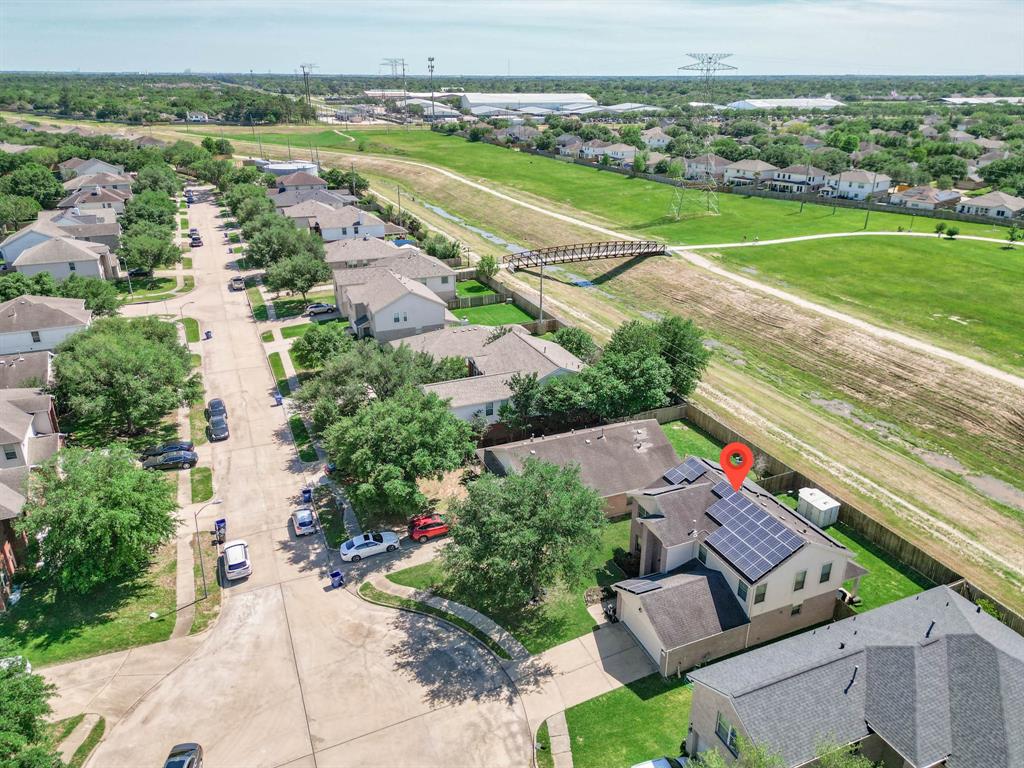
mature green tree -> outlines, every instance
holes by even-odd
[[[710,749],[700,753],[691,759],[696,768],[785,768],[785,761],[764,747],[752,743],[741,736],[737,740],[738,757],[728,764],[717,749]]]
[[[58,347],[54,363],[56,399],[76,421],[89,421],[95,431],[111,436],[136,434],[156,423],[171,410],[190,401],[201,393],[198,377],[193,373],[189,350],[179,343],[176,326],[153,317],[131,318],[112,317],[99,319],[89,328],[70,337]]]
[[[6,194],[0,194],[0,228],[14,230],[19,226],[33,221],[37,218],[37,214],[42,208],[38,202],[32,197]]]
[[[100,278],[84,278],[76,275],[72,275],[57,285],[57,295],[67,298],[77,298],[85,300],[85,307],[100,316],[108,316],[116,314],[122,303],[115,284]]]
[[[206,137],[201,141],[201,146],[212,155],[223,155],[230,156],[233,152],[233,148],[229,140],[221,138]]]
[[[499,265],[497,261],[493,256],[485,255],[477,262],[477,274],[482,277],[489,279],[494,277],[497,273],[499,269]]]
[[[302,255],[309,255],[323,260],[324,254],[323,241],[311,232],[299,229],[286,218],[280,217],[285,226],[277,226],[259,231],[249,240],[246,253],[248,260],[256,266],[265,268],[279,261]]]
[[[161,227],[169,231],[174,230],[177,207],[174,201],[164,193],[152,190],[147,190],[135,195],[126,202],[122,222],[124,228],[128,230],[138,223],[145,222]]]
[[[24,164],[9,174],[0,178],[0,194],[33,198],[43,209],[52,209],[67,194],[61,184],[47,167],[37,163],[30,162]]]
[[[557,330],[554,335],[554,341],[584,362],[591,363],[597,358],[599,350],[592,337],[583,329],[576,326],[567,326]]]
[[[650,410],[665,405],[668,399],[666,394],[671,386],[672,372],[667,363],[657,354],[652,355],[638,350],[629,353],[605,352],[596,364],[587,368],[580,374],[587,381],[594,396],[593,408],[597,415],[606,420]]]
[[[27,671],[25,659],[19,658],[19,650],[12,640],[0,637],[0,658],[9,660],[0,668],[0,766],[14,768],[63,768],[59,758],[47,742],[47,723],[45,718],[52,711],[48,701],[55,693],[55,686],[46,682],[41,675]]]
[[[324,431],[324,444],[343,477],[350,478],[353,500],[357,504],[399,516],[421,509],[426,500],[415,485],[418,479],[437,478],[461,466],[472,456],[475,446],[470,425],[452,414],[445,403],[432,394],[428,395],[409,385],[390,398],[373,400],[350,416],[340,419]]]
[[[59,162],[59,155],[57,150],[52,147],[35,147],[25,152],[26,160],[32,162],[48,167],[52,167]]]
[[[266,272],[265,281],[267,287],[276,292],[287,291],[301,294],[304,302],[309,290],[316,285],[331,280],[331,269],[322,258],[305,253],[299,253],[280,260],[270,266]]]
[[[632,165],[632,170],[634,174],[643,174],[648,172],[649,153],[644,150],[635,153]]]
[[[369,188],[369,181],[353,170],[347,171],[335,168],[321,169],[320,176],[328,183],[329,188],[343,190],[356,197],[363,195]]]
[[[176,484],[169,482],[166,476],[142,468],[126,445],[114,445],[100,451],[69,447],[60,451],[30,477],[25,517],[19,520],[19,530],[36,539],[44,575],[65,589],[82,594],[112,580],[136,575],[144,567],[155,548],[173,536],[176,528]]]
[[[503,479],[487,473],[469,485],[467,499],[453,503],[451,510],[451,541],[441,554],[443,568],[454,587],[509,608],[522,608],[553,584],[577,585],[592,566],[594,555],[599,548],[605,519],[602,499],[596,491],[582,484],[577,466],[562,467],[534,459],[527,459],[521,472],[513,472]]]
[[[509,399],[500,406],[498,413],[499,419],[511,429],[518,432],[527,428],[539,413],[539,400],[541,385],[535,372],[523,373],[517,372],[510,377],[507,382],[511,393]]]
[[[692,393],[707,367],[711,357],[711,350],[704,346],[704,334],[691,320],[685,320],[675,314],[662,319],[656,325],[656,331],[661,341],[661,356],[671,366],[672,376],[672,388],[679,397],[687,397]]]
[[[195,163],[188,168],[197,178],[215,185],[219,187],[227,177],[233,169],[232,162],[228,160],[209,157]]]
[[[226,191],[223,197],[224,203],[233,214],[237,215],[239,207],[244,200],[251,198],[259,198],[268,199],[266,186],[253,183],[240,183],[232,186]]]
[[[965,160],[955,155],[939,155],[930,158],[923,163],[924,169],[935,179],[945,176],[955,179],[963,178],[967,172],[967,164]]]
[[[813,155],[813,165],[822,169],[831,174],[837,174],[850,167],[850,159],[848,153],[836,148],[831,148]]]
[[[182,257],[181,249],[170,240],[171,234],[166,228],[145,220],[140,220],[127,229],[121,238],[118,253],[128,269],[153,269],[178,263]]]
[[[342,323],[319,323],[314,325],[293,343],[291,350],[291,354],[295,361],[305,368],[313,369],[322,367],[328,360],[343,352],[355,343],[346,325]]]
[[[638,149],[644,149],[645,145],[641,136],[641,130],[640,125],[630,124],[622,127],[619,132],[619,139],[622,143],[630,145]]]
[[[436,233],[432,233],[426,239],[423,244],[423,250],[429,255],[439,259],[454,259],[460,257],[462,249],[461,244],[457,241]]]
[[[161,162],[147,165],[138,170],[133,188],[135,193],[151,190],[170,196],[177,194],[181,187],[176,173],[167,165]]]
[[[251,198],[242,202],[239,207],[239,219],[242,235],[247,241],[252,239],[257,233],[266,229],[294,227],[293,221],[279,214],[274,210],[273,203],[267,198]]]

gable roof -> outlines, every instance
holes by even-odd
[[[325,259],[329,264],[333,262],[364,261],[369,261],[392,257],[401,254],[404,249],[394,245],[388,241],[374,237],[364,236],[325,243]]]
[[[809,166],[805,164],[794,164],[781,169],[780,172],[783,173],[795,174],[809,176],[828,176],[827,172],[819,168],[813,166]]]
[[[722,574],[702,566],[695,560],[683,567],[668,573],[621,581],[612,586],[617,589],[636,594],[646,615],[658,637],[661,647],[667,651],[749,623],[749,620]]]
[[[38,386],[49,386],[51,375],[51,363],[53,355],[51,351],[34,351],[0,356],[0,389],[22,388],[30,384]]]
[[[729,169],[742,171],[759,172],[779,169],[775,166],[762,160],[753,159],[748,159],[750,158],[733,162],[725,167]]]
[[[279,177],[275,181],[276,186],[297,186],[320,185],[326,188],[327,182],[319,177],[306,171],[298,171]]]
[[[72,262],[98,262],[101,254],[110,251],[106,245],[98,243],[91,243],[64,236],[54,237],[26,249],[17,256],[12,263],[15,269],[29,265],[41,265]]]
[[[385,224],[382,220],[371,214],[351,205],[346,205],[339,207],[333,207],[324,203],[312,200],[308,200],[299,204],[280,209],[281,213],[293,219],[304,219],[318,223],[323,228],[349,227],[358,224],[362,226],[377,226]]]
[[[84,299],[79,299],[24,295],[0,304],[0,333],[20,332],[90,324],[92,317],[92,312],[86,309]]]
[[[885,174],[879,173],[874,173],[858,169],[847,170],[829,177],[829,181],[840,183],[842,182],[853,183],[873,183],[876,181],[884,181],[887,185],[891,182],[891,178]]]
[[[678,462],[674,449],[655,420],[648,419],[609,425],[510,443],[483,449],[484,464],[492,471],[499,469],[498,460],[504,466],[519,471],[527,458],[535,458],[562,466],[579,465],[582,482],[607,497],[628,491],[654,481]]]
[[[121,174],[113,174],[103,172],[81,176],[76,176],[68,180],[63,183],[64,189],[70,191],[75,191],[87,187],[98,186],[131,185],[133,181],[131,177]]]
[[[964,205],[983,207],[997,207],[1001,206],[1006,207],[1012,211],[1024,209],[1024,198],[1017,197],[1000,191],[993,191],[980,196],[963,200]]]
[[[335,284],[341,286],[357,285],[367,282],[372,276],[375,270],[384,269],[389,270],[399,275],[416,280],[447,276],[454,277],[456,271],[434,258],[414,249],[395,249],[399,253],[371,261],[371,266],[354,268],[339,268],[335,270],[334,279]]]
[[[826,737],[845,745],[876,732],[916,768],[925,768],[945,759],[947,768],[1009,768],[1024,764],[1024,734],[1018,726],[1024,719],[1024,639],[946,586],[940,587],[690,672],[691,680],[729,697],[749,738],[781,755],[788,765],[799,765],[813,758],[817,744]]]
[[[58,203],[58,208],[70,208],[84,203],[123,202],[130,196],[130,192],[94,186],[92,187],[85,187],[73,192]]]
[[[268,190],[270,198],[277,208],[284,208],[308,201],[315,201],[334,207],[339,207],[357,202],[358,198],[339,191],[317,188],[315,189],[289,189],[282,192],[276,190]]]
[[[960,199],[962,195],[954,190],[942,190],[925,185],[910,188],[893,194],[893,198],[898,198],[935,204]]]
[[[383,310],[403,296],[412,295],[428,302],[446,307],[446,303],[423,284],[386,269],[376,269],[366,282],[352,286],[348,290],[349,299],[355,304],[363,304],[373,313]]]
[[[713,153],[705,153],[692,158],[686,158],[685,162],[697,165],[710,165],[715,168],[723,168],[730,165],[730,161]]]

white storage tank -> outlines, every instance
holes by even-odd
[[[824,528],[833,524],[837,521],[840,506],[839,502],[833,499],[817,488],[806,487],[799,490],[797,512],[804,517],[819,527]]]
[[[276,176],[283,176],[302,171],[314,175],[318,175],[318,167],[316,163],[307,161],[293,161],[276,161],[265,164],[261,169],[263,172],[270,173]]]

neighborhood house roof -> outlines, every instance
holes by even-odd
[[[872,184],[876,181],[882,181],[887,185],[892,181],[886,174],[874,173],[858,169],[856,170],[847,170],[835,175],[829,177],[829,181],[839,183],[863,183]]]
[[[86,203],[123,202],[131,195],[126,191],[121,191],[113,189],[100,187],[87,187],[76,191],[66,197],[58,203],[58,208],[65,208],[74,207]]]
[[[399,255],[403,250],[389,242],[375,237],[364,236],[357,238],[335,241],[325,244],[325,259],[329,264],[333,262],[354,262],[375,260]]]
[[[1024,209],[1024,198],[1016,197],[1003,192],[995,191],[977,197],[964,200],[964,204],[977,207],[1005,207],[1012,211],[1016,211]]]
[[[373,313],[381,311],[405,295],[414,295],[432,303],[446,306],[444,301],[423,284],[385,269],[376,269],[371,277],[364,283],[349,287],[348,296],[352,303],[365,305]]]
[[[752,172],[760,172],[779,169],[775,166],[762,160],[752,159],[744,159],[730,164],[726,166],[727,169]]]
[[[0,356],[0,389],[22,388],[29,385],[38,386],[45,386],[49,384],[52,355],[51,351],[37,351],[35,352],[26,352]]]
[[[91,243],[61,236],[51,238],[21,252],[13,261],[13,266],[17,268],[29,265],[41,265],[72,262],[98,261],[101,254],[110,251],[106,245],[98,243]]]
[[[616,495],[653,482],[678,462],[674,449],[655,420],[642,420],[565,433],[491,447],[484,450],[484,464],[494,472],[500,465],[519,471],[527,459],[534,458],[564,466],[579,465],[581,480],[604,496]]]
[[[838,744],[854,743],[875,731],[915,768],[944,764],[948,768],[1012,768],[1024,762],[1024,639],[945,585],[690,672],[691,679],[729,698],[739,717],[743,729],[751,740],[782,756],[787,765],[800,765],[814,758],[817,745],[826,738]]]
[[[92,317],[91,311],[85,309],[85,299],[64,298],[24,295],[0,304],[0,333],[11,333],[90,324]]]
[[[812,166],[798,164],[791,165],[781,169],[779,173],[784,173],[810,177],[819,176],[824,177],[828,175],[827,172],[819,168]]]
[[[936,204],[949,201],[957,201],[961,197],[960,193],[953,190],[942,190],[934,188],[930,186],[920,186],[907,189],[897,193],[893,196],[901,199]]]
[[[276,178],[275,183],[279,186],[301,186],[318,185],[327,186],[327,182],[317,176],[306,171],[298,171]]]
[[[339,207],[357,202],[358,198],[348,194],[341,192],[318,188],[316,189],[289,189],[284,191],[268,190],[269,197],[277,208],[285,208],[309,201],[314,201],[334,207]]]
[[[369,266],[363,267],[335,269],[334,278],[335,284],[341,286],[351,286],[365,283],[372,278],[376,270],[385,269],[402,276],[416,280],[447,276],[453,278],[456,272],[438,260],[414,249],[405,249],[391,248],[398,253],[373,260]]]
[[[118,174],[103,173],[90,174],[82,176],[77,176],[63,183],[65,190],[74,191],[84,188],[97,186],[101,187],[119,185],[131,185],[133,180],[129,176]]]

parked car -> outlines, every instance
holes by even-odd
[[[171,452],[194,451],[194,443],[189,440],[178,440],[146,448],[142,452],[142,457],[158,456],[162,454]]]
[[[153,277],[153,270],[149,268],[141,267],[129,269],[127,273],[129,277],[143,278]]]
[[[630,768],[685,768],[688,764],[687,758],[683,757],[674,758],[665,756],[636,764]]]
[[[209,419],[219,416],[223,416],[226,420],[227,416],[226,406],[221,398],[214,398],[209,401],[207,405],[206,414]]]
[[[190,228],[189,233],[190,237],[194,238],[199,237],[199,232],[198,228],[192,227],[194,228]]]
[[[229,288],[236,291],[239,290],[244,290],[246,286],[244,277],[237,276],[236,277],[232,277],[229,283]]]
[[[164,768],[202,768],[203,764],[203,749],[198,743],[183,743],[173,746],[165,762]]]
[[[343,561],[357,562],[366,557],[386,552],[392,552],[399,548],[399,538],[393,531],[385,531],[381,532],[370,532],[352,538],[343,543],[340,548],[340,554]]]
[[[316,516],[312,509],[303,507],[293,511],[291,517],[294,530],[297,535],[304,535],[314,533],[318,530],[318,526]]]
[[[439,515],[433,514],[423,514],[413,517],[408,524],[408,534],[411,539],[422,544],[432,538],[444,535],[449,532],[449,526]]]
[[[197,453],[190,451],[174,451],[150,457],[144,460],[142,465],[144,468],[165,470],[178,468],[185,469],[189,469],[197,464],[198,460]]]
[[[226,417],[222,416],[215,416],[210,419],[208,430],[209,432],[209,439],[212,441],[222,441],[230,438],[230,433]]]
[[[223,551],[225,577],[230,580],[240,579],[252,575],[252,566],[249,556],[247,541],[240,539],[235,539],[224,544]]]
[[[310,315],[323,314],[334,312],[338,309],[334,304],[317,302],[319,303],[313,303],[307,306],[305,312]]]
[[[190,247],[194,248],[197,247],[201,247],[203,244],[201,237],[197,236],[193,236],[190,241]]]

